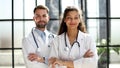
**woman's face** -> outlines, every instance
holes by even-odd
[[[71,11],[69,12],[68,12],[65,19],[64,18],[64,22],[65,22],[67,26],[68,27],[66,28],[72,30],[70,29],[74,30],[72,29],[77,29],[78,25],[80,22],[80,17],[78,12],[76,11]]]

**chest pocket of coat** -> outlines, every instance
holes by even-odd
[[[64,46],[64,49],[63,47],[59,47],[58,54],[59,58],[64,60],[68,60],[68,57],[69,51],[66,51]]]
[[[59,58],[65,60],[74,60],[78,58],[79,58],[80,53],[80,49],[79,46],[74,45],[71,49],[70,47],[66,52],[65,47],[64,48],[60,47],[62,49],[59,49]]]
[[[71,60],[75,60],[79,58],[80,56],[80,47],[77,45],[73,45],[73,46],[69,52],[69,57]]]

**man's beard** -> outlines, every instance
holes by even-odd
[[[45,24],[36,24],[36,27],[39,28],[45,28],[47,24],[48,23],[43,23]]]

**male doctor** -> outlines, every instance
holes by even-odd
[[[49,47],[51,47],[47,44],[51,42],[50,41],[54,38],[54,34],[50,33],[46,28],[46,26],[49,20],[49,16],[48,12],[49,14],[49,10],[46,6],[40,5],[35,7],[33,13],[34,11],[34,15],[33,19],[36,25],[36,27],[34,27],[31,31],[31,32],[27,37],[23,38],[22,47],[23,54],[25,62],[26,68],[48,68],[47,62],[47,58],[49,53]]]

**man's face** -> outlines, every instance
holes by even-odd
[[[45,27],[47,24],[49,20],[49,16],[46,10],[44,9],[37,9],[34,14],[33,20],[35,21],[37,29],[38,28],[45,28]]]

